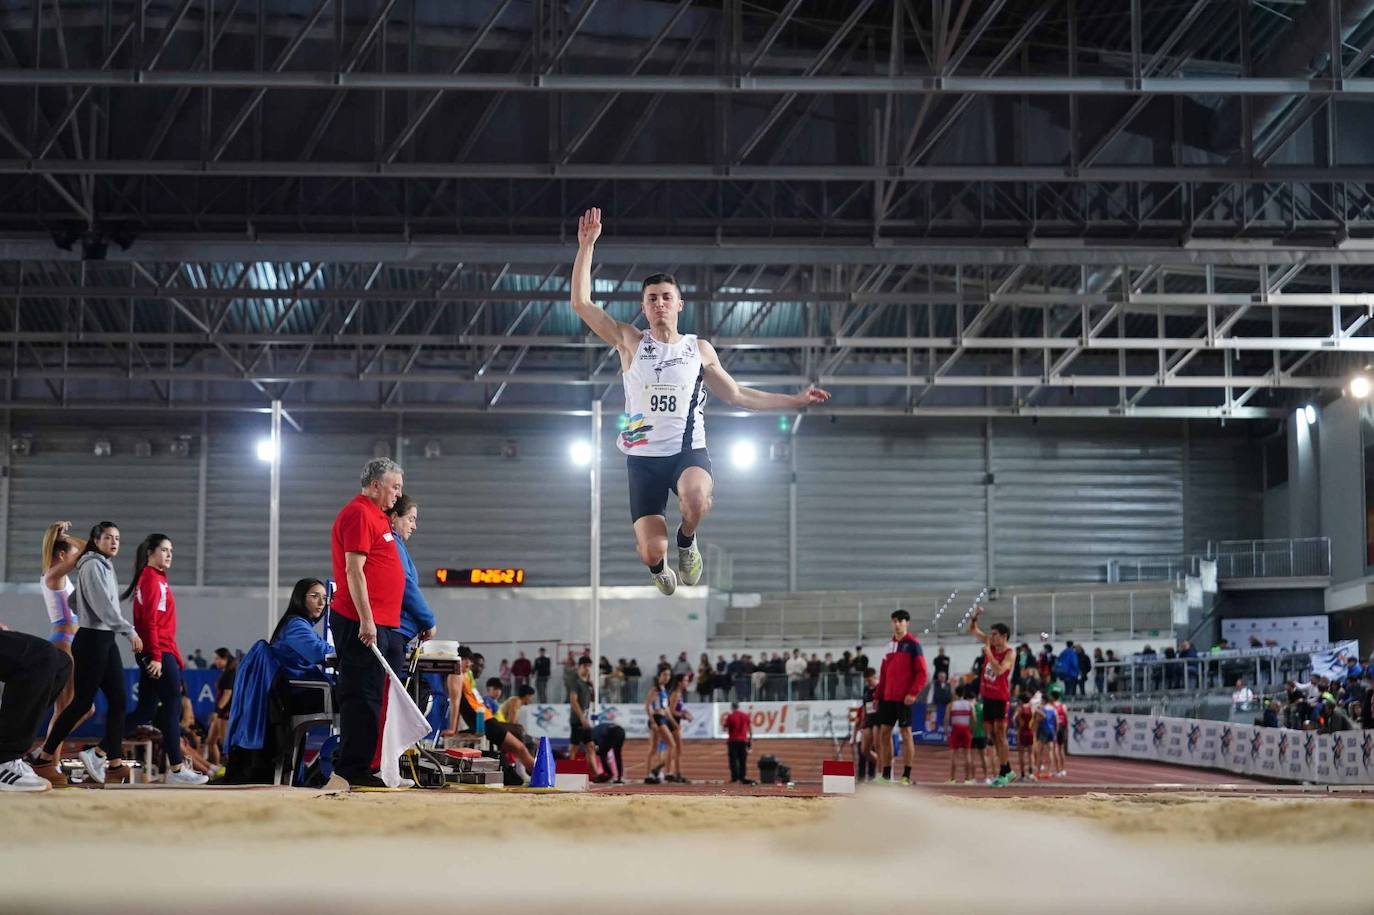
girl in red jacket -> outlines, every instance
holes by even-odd
[[[173,554],[172,542],[165,534],[149,534],[137,549],[132,581],[120,599],[133,599],[133,625],[143,643],[143,651],[135,656],[140,668],[139,703],[126,724],[129,729],[155,721],[161,732],[163,747],[169,763],[166,779],[167,784],[204,785],[209,779],[185,763],[180,738],[181,699],[181,672],[184,662],[176,642],[176,604],[167,577]]]

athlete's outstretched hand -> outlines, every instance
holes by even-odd
[[[814,386],[810,386],[794,396],[795,403],[798,408],[803,408],[811,405],[823,403],[830,399],[831,396],[829,392]]]
[[[587,246],[595,243],[602,231],[601,212],[599,208],[588,208],[579,219],[578,228],[578,236],[579,246]]]

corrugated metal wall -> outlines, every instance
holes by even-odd
[[[1194,434],[1189,437],[1187,453],[1187,503],[1185,509],[1185,540],[1188,551],[1201,550],[1208,540],[1256,539],[1264,536],[1264,511],[1261,468],[1262,450],[1253,443],[1233,439],[1204,437]]]
[[[1076,423],[994,423],[993,438],[995,573],[998,583],[1100,580],[1107,559],[1136,555],[1181,555],[1184,549],[1183,443],[1179,424],[1115,424],[1095,428]]]
[[[991,424],[993,578],[999,584],[1099,580],[1110,557],[1181,553],[1208,540],[1259,536],[1259,471],[1244,432],[1197,424],[1187,432],[1181,423],[1061,423],[1000,420]],[[835,425],[811,419],[791,441],[797,466],[797,584],[800,589],[889,589],[987,582],[986,442],[984,421],[898,422],[846,419]],[[459,426],[431,419],[406,422],[401,448],[408,489],[421,503],[420,529],[410,546],[426,576],[437,566],[516,564],[526,567],[532,585],[587,584],[588,473],[567,461],[568,443],[587,434],[586,419],[465,420]],[[14,426],[33,435],[33,455],[10,458],[8,580],[28,581],[37,574],[37,542],[48,519],[69,518],[81,528],[106,515],[122,525],[126,544],[159,527],[175,539],[179,582],[195,581],[199,418],[175,426],[119,424],[112,458],[95,458],[90,449],[100,429],[67,424]],[[717,501],[702,540],[730,553],[736,590],[787,590],[790,464],[769,460],[769,442],[784,440],[772,418],[721,418],[711,420]],[[310,417],[305,433],[284,432],[281,580],[329,574],[328,531],[337,509],[356,492],[357,474],[379,442],[396,455],[396,421]],[[206,585],[262,584],[267,568],[268,468],[253,453],[266,421],[211,417],[207,452]],[[603,583],[613,585],[648,583],[632,549],[623,457],[613,448],[615,415],[607,416],[603,456]],[[746,436],[758,444],[758,463],[747,471],[731,466],[728,446]],[[190,457],[172,457],[166,449],[178,430],[197,434]],[[143,437],[155,442],[154,457],[136,458],[132,443]],[[424,445],[437,441],[442,456],[424,459]],[[500,455],[507,440],[517,442],[517,458]]]
[[[164,533],[174,541],[174,568],[193,581],[197,550],[198,462],[194,445],[188,458],[170,455],[168,446],[177,436],[162,428],[110,431],[98,426],[16,424],[16,431],[33,430],[31,455],[8,456],[10,484],[6,578],[10,581],[37,582],[43,530],[54,520],[71,520],[74,533],[84,538],[93,524],[107,519],[120,527],[122,552],[114,564],[122,588],[131,574],[136,546],[150,532]],[[94,456],[96,439],[108,439],[113,447],[110,457]],[[138,457],[134,448],[140,439],[152,445],[153,455]]]
[[[874,428],[847,421],[833,431],[808,438],[805,424],[798,438],[798,588],[803,589],[895,589],[919,584],[976,583],[986,580],[985,544],[984,448],[981,422],[920,423]]]

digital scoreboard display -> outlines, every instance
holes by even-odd
[[[435,579],[438,586],[451,587],[511,587],[522,586],[525,581],[525,570],[521,568],[506,568],[485,567],[457,569],[440,568],[435,571]]]

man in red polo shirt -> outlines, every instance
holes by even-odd
[[[338,696],[341,734],[334,770],[353,787],[384,787],[379,777],[382,721],[387,684],[386,673],[371,650],[373,644],[395,669],[404,665],[404,638],[397,631],[406,576],[386,513],[402,492],[402,468],[389,459],[374,459],[365,466],[361,478],[362,491],[341,509],[332,527],[332,565],[334,577],[341,585],[333,597],[330,620],[339,659]]]
[[[731,778],[731,783],[750,785],[754,783],[747,778],[747,758],[752,739],[750,716],[741,710],[738,702],[731,702],[732,711],[725,717],[724,722],[727,733],[727,745]]]

